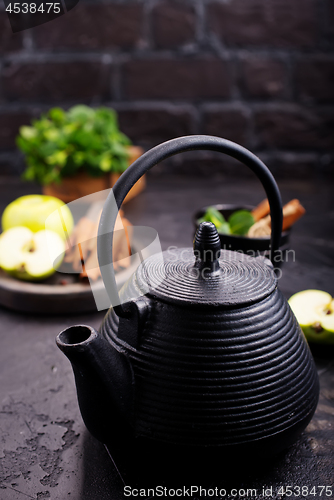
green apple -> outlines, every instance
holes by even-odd
[[[334,301],[329,293],[318,290],[305,290],[294,295],[289,299],[289,303],[308,341],[318,343],[334,344]]]
[[[54,273],[61,263],[63,259],[65,250],[65,242],[56,232],[47,230],[39,231],[34,233],[26,227],[22,226],[16,226],[2,233],[0,237],[0,267],[9,274],[19,279],[30,281],[37,281],[45,279]]]
[[[46,229],[57,232],[64,240],[71,234],[74,224],[72,214],[67,205],[62,201],[55,197],[42,195],[27,195],[19,198],[8,205],[4,211],[2,217],[2,229],[5,231],[13,227],[20,226],[24,226],[34,232]]]

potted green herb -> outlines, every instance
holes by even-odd
[[[23,175],[26,180],[35,181],[42,185],[44,194],[55,196],[61,199],[66,203],[81,197],[113,186],[117,179],[125,169],[143,153],[142,149],[131,145],[131,141],[119,130],[116,111],[103,107],[95,109],[82,105],[78,105],[66,111],[60,108],[54,108],[37,120],[33,120],[31,126],[21,126],[17,141],[17,145],[24,154],[26,159],[27,167]],[[131,198],[144,188],[144,180],[140,181],[134,187],[127,199]]]

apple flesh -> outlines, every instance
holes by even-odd
[[[74,225],[72,214],[67,205],[57,198],[51,196],[39,195],[27,195],[19,198],[8,205],[4,211],[2,217],[2,229],[5,231],[13,227],[20,226],[26,227],[32,231],[36,232],[47,229],[54,231],[60,235],[65,241],[71,233]]]
[[[334,344],[334,301],[331,295],[326,292],[318,290],[307,290],[294,294],[289,300],[290,306],[308,341],[316,343]]]
[[[63,259],[65,250],[65,244],[62,238],[55,231],[43,230],[35,233],[26,227],[21,226],[17,226],[2,233],[0,237],[0,267],[5,271],[16,278],[28,281],[37,281],[42,280],[52,275],[60,265]]]

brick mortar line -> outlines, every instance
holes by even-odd
[[[112,65],[113,70],[112,73],[111,80],[112,78],[111,87],[112,95],[116,101],[116,102],[120,100],[121,99],[122,91],[122,74],[120,65],[118,61],[116,60]]]
[[[200,46],[204,43],[205,43],[206,35],[205,22],[206,24],[206,10],[205,8],[202,0],[195,0],[194,3],[193,2],[196,17],[195,28],[195,46],[197,43],[199,47]]]
[[[192,113],[193,117],[193,121],[192,126],[194,127],[193,129],[193,133],[195,134],[199,134],[202,129],[203,131],[203,114],[202,110],[198,107],[193,107]]]
[[[296,90],[295,68],[296,59],[293,54],[288,54],[285,61],[286,65],[286,75],[285,77],[287,81],[287,85],[288,95],[290,97],[291,101],[296,101],[297,89]]]
[[[328,4],[327,0],[318,0],[317,2],[318,18],[318,23],[319,37],[320,43],[322,43],[325,50],[331,42],[328,36],[329,32],[328,27],[329,29],[328,22]]]
[[[188,108],[211,108],[215,107],[220,111],[235,109],[245,110],[250,109],[256,111],[277,111],[278,108],[281,111],[303,111],[310,112],[314,111],[327,112],[334,112],[334,102],[306,104],[289,101],[278,100],[267,102],[268,101],[235,100],[229,99],[219,100],[211,99],[191,100],[187,101],[183,100],[171,100],[166,98],[159,100],[131,100],[127,99],[113,100],[103,100],[103,105],[111,107],[115,106],[120,107],[124,107],[124,110],[140,110],[145,109],[158,110],[162,108],[174,110],[184,110]],[[5,112],[25,111],[28,110],[39,109],[48,110],[53,103],[29,100],[31,101],[9,102],[4,102],[0,103],[0,113]],[[59,101],[59,106],[67,107],[71,105],[72,101]]]
[[[334,61],[334,50],[327,53],[317,51],[307,54],[287,51],[271,53],[265,52],[251,52],[243,50],[226,52],[222,55],[217,56],[211,52],[205,51],[191,55],[166,51],[143,51],[140,49],[133,52],[107,50],[95,51],[74,51],[70,52],[38,51],[30,47],[22,50],[14,54],[1,54],[0,60],[16,63],[33,63],[58,62],[97,61],[107,55],[113,58],[113,60],[125,64],[129,62],[152,62],[157,61],[161,62],[166,61],[178,62],[208,60],[220,60],[224,62],[231,62],[256,56],[266,58],[270,60],[274,59],[283,60],[293,59],[294,63],[299,60],[304,61],[308,61],[314,59],[322,59],[325,61]]]
[[[155,0],[147,0],[144,2],[143,13],[143,27],[142,27],[144,35],[144,40],[146,40],[146,50],[150,51],[155,50],[153,27],[152,13],[153,9],[158,2]]]
[[[22,34],[22,42],[23,50],[24,54],[32,54],[34,50],[34,43],[32,35],[30,32],[30,30],[25,30]]]
[[[1,101],[6,100],[4,99],[3,88],[3,81],[2,77],[3,67],[3,62],[0,57],[0,107],[1,105]],[[0,1],[1,3],[1,0]]]
[[[169,101],[154,101],[156,102],[148,101],[143,102],[135,101],[130,105],[128,100],[124,100],[116,101],[112,100],[105,103],[107,105],[111,107],[117,107],[119,111],[139,111],[144,110],[153,111],[166,110],[170,110],[174,112],[179,111],[190,111],[198,109],[190,102],[185,102],[181,105],[172,103]]]
[[[248,144],[253,145],[255,145],[257,142],[256,126],[255,121],[255,113],[253,109],[251,108],[247,108],[249,109],[249,113],[248,124],[246,131],[246,140],[249,140]]]
[[[0,62],[4,62],[8,64],[18,64],[22,65],[29,64],[35,64],[39,65],[53,63],[57,64],[82,62],[91,63],[103,63],[103,59],[107,56],[111,58],[111,65],[117,64],[122,72],[128,63],[164,62],[179,62],[192,61],[197,62],[202,61],[219,60],[232,66],[231,72],[234,77],[233,72],[238,71],[237,67],[245,60],[245,53],[240,60],[237,53],[226,55],[223,57],[214,57],[210,54],[206,53],[199,54],[196,58],[186,57],[172,57],[170,54],[162,56],[155,53],[153,57],[143,58],[132,58],[131,54],[123,53],[117,53],[109,51],[99,52],[90,52],[82,53],[80,52],[66,53],[41,52],[37,53],[28,47],[18,54],[12,55],[4,55],[0,56]],[[329,54],[315,53],[310,57],[306,58],[300,55],[288,54],[280,54],[280,57],[271,57],[267,60],[280,60],[286,63],[286,67],[290,76],[290,83],[293,70],[299,61],[322,60],[326,62],[334,62],[334,51]],[[238,87],[235,83],[232,87]]]
[[[24,50],[18,54],[4,55],[0,56],[0,61],[16,64],[17,63],[28,64],[35,63],[39,64],[58,63],[92,62],[101,62],[105,56],[115,59],[112,53],[106,51],[98,53],[91,52],[89,53],[63,53],[33,52],[29,50]]]
[[[251,151],[252,151],[259,155],[267,155],[279,157],[285,156],[304,157],[312,155],[315,156],[322,156],[333,155],[334,160],[334,149],[329,149],[324,150],[320,149],[309,149],[305,150],[295,149],[281,149],[269,148],[265,149],[260,147],[256,147],[252,146]],[[9,148],[0,148],[0,156],[3,156],[15,154],[21,156],[22,154],[16,146]],[[207,150],[202,151],[214,155],[218,155],[222,154],[217,152]],[[192,135],[198,135],[197,133],[195,134],[189,134]],[[149,142],[147,141],[140,141],[143,142]],[[201,135],[206,135],[204,134],[198,134]]]
[[[334,111],[334,102],[322,102],[306,103],[287,100],[257,100],[235,99],[227,98],[216,100],[218,99],[199,99],[187,100],[169,99],[164,99],[149,100],[143,99],[124,99],[116,102],[119,105],[128,105],[132,108],[134,104],[138,107],[165,105],[166,106],[170,105],[173,107],[185,106],[189,105],[199,107],[207,106],[211,107],[216,106],[220,109],[228,109],[229,107],[238,108],[250,108],[256,110],[262,110],[262,108],[269,111],[273,111],[279,109],[284,111],[289,109],[293,110],[313,111],[311,110],[326,111]],[[109,100],[104,102],[109,105],[114,100]]]
[[[130,102],[126,100],[119,101],[109,100],[105,100],[104,105],[109,107],[116,106],[123,106],[127,107],[131,110],[135,110],[144,108],[148,109],[152,108],[152,110],[157,109],[161,109],[161,107],[168,108],[177,109],[181,108],[181,109],[194,106],[189,102],[184,102],[181,104],[174,104],[169,101],[136,101]],[[20,111],[25,112],[29,111],[36,109],[41,109],[46,110],[50,108],[50,104],[48,103],[38,101],[34,102],[21,101],[13,103],[12,102],[4,103],[0,103],[0,112],[13,112]],[[59,101],[59,105],[66,105],[69,103],[66,101]]]
[[[143,4],[146,0],[95,0],[80,0],[80,4],[85,5],[97,5],[95,4],[104,5],[108,5],[113,4],[122,5]]]
[[[158,102],[161,103],[161,107],[165,108],[169,106],[174,110],[183,109],[187,106],[194,106],[195,108],[206,107],[211,108],[215,105],[219,111],[234,109],[249,109],[255,112],[265,111],[269,112],[276,111],[281,111],[285,113],[303,112],[314,114],[328,112],[328,114],[333,113],[333,102],[324,103],[304,104],[301,102],[297,103],[294,101],[277,101],[268,103],[264,102],[256,102],[233,100],[227,98],[218,102],[209,100],[199,100],[179,101],[174,99],[165,101],[151,101],[149,106],[146,101],[130,100],[125,100],[120,98],[119,100],[112,100],[114,106],[125,106],[134,111],[138,110],[159,108]],[[0,113],[5,109],[9,110],[27,108],[49,109],[57,105],[66,109],[78,103],[78,99],[74,98],[63,100],[57,100],[57,103],[53,100],[32,101],[31,99],[18,101],[16,105],[12,107],[10,102],[8,104],[0,104]],[[98,104],[91,103],[92,107],[101,106],[112,106],[109,100],[102,97]],[[92,98],[89,97],[81,99],[83,104],[90,105]]]
[[[265,162],[276,161],[289,162],[293,163],[297,162],[310,161],[319,162],[323,165],[328,164],[334,159],[334,150],[327,152],[320,150],[309,150],[305,152],[301,152],[297,150],[286,150],[282,151],[263,149],[247,146],[249,150],[261,158]],[[24,161],[24,157],[18,149],[12,148],[4,148],[0,150],[0,161],[10,160],[18,163]],[[218,153],[203,150],[203,155],[212,158],[220,158]],[[154,143],[153,143],[148,147],[153,147]],[[329,161],[324,162],[325,157]],[[194,152],[189,152],[190,156]],[[140,144],[144,144],[143,140]]]

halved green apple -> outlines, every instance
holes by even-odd
[[[334,344],[334,301],[331,295],[326,292],[318,290],[306,290],[293,295],[288,301],[308,341],[318,343]]]
[[[60,265],[63,259],[65,250],[65,243],[58,233],[48,230],[39,231],[35,233],[26,227],[18,226],[7,230],[0,235],[0,267],[11,275],[19,279],[30,281],[37,281],[42,280],[52,275]]]
[[[70,236],[74,225],[72,213],[67,205],[59,199],[51,196],[41,195],[27,195],[18,198],[9,204],[4,211],[1,219],[3,232],[13,227],[20,226],[24,226],[34,232],[46,229],[57,232],[65,241]]]

